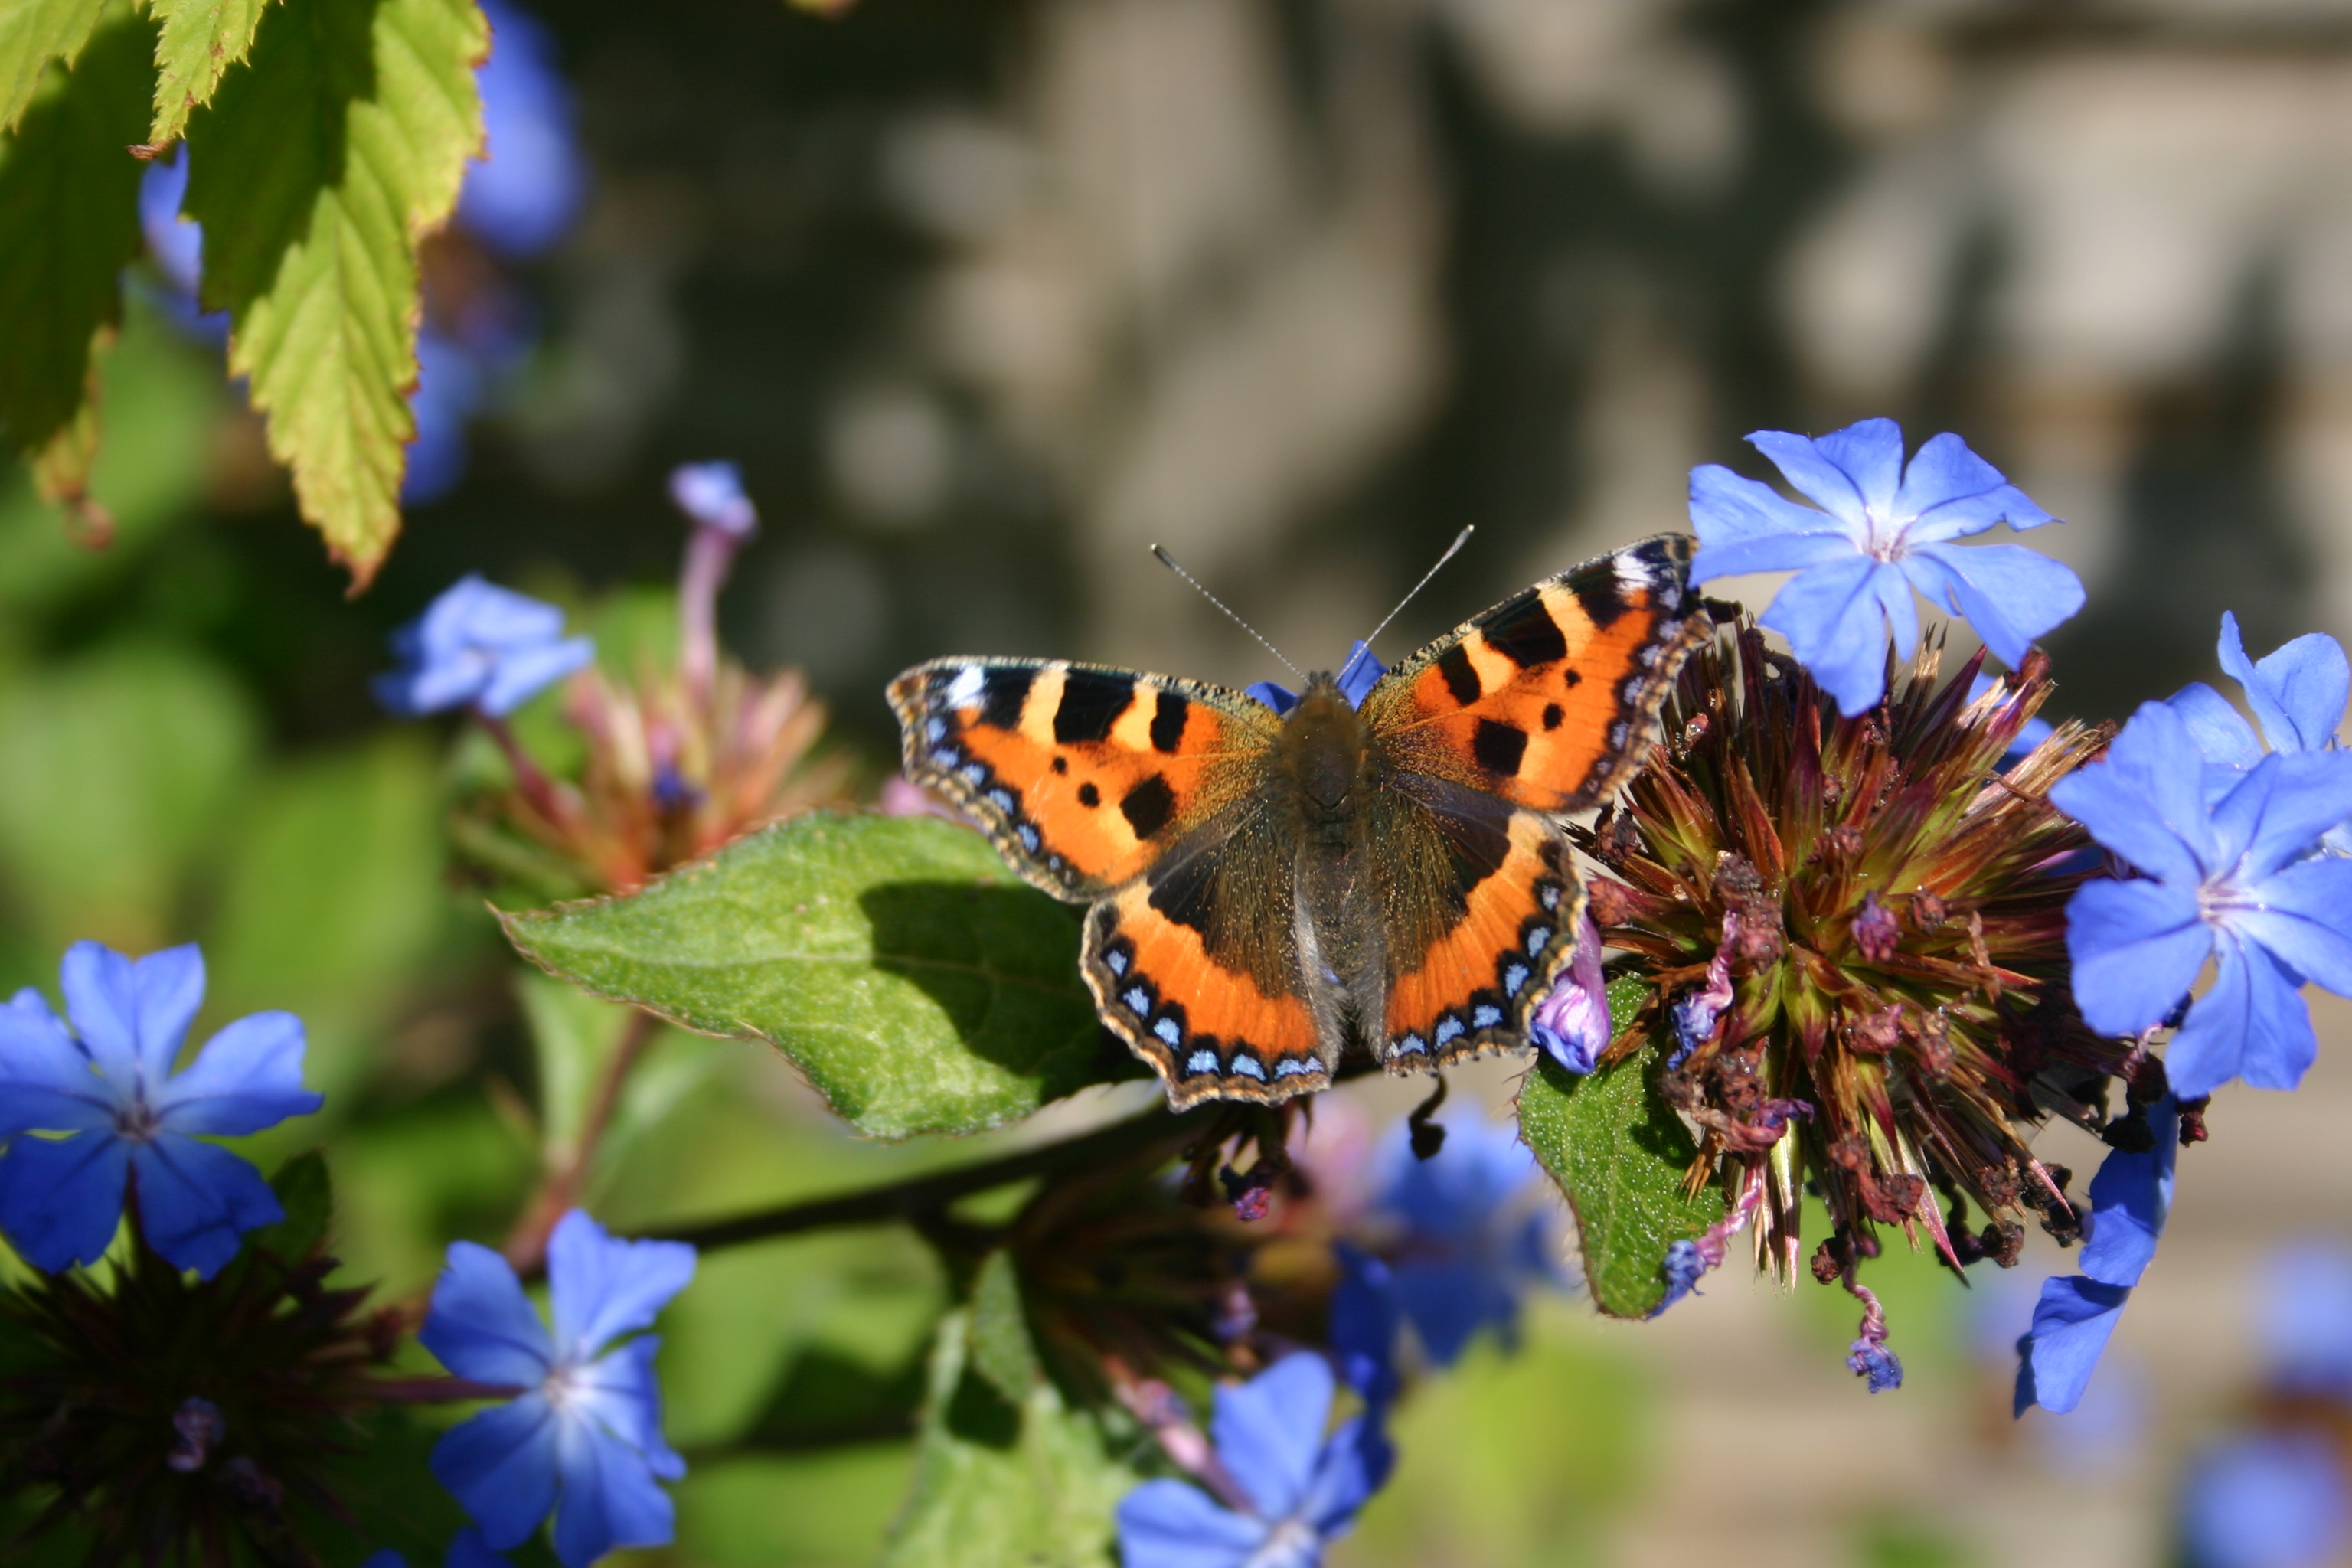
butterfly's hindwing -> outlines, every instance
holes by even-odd
[[[911,668],[893,682],[887,694],[901,725],[907,776],[940,791],[982,826],[1006,860],[1035,886],[1073,901],[1098,898],[1139,876],[1163,849],[1211,813],[1243,782],[1247,759],[1270,748],[1278,731],[1272,712],[1244,696],[1209,685],[1065,661],[946,658]]]

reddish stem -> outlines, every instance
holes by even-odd
[[[628,1076],[652,1037],[657,1022],[652,1014],[633,1010],[613,1051],[572,1148],[547,1173],[502,1247],[503,1254],[519,1273],[529,1275],[542,1265],[548,1237],[563,1215],[575,1205],[600,1142],[612,1120]]]

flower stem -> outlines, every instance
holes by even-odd
[[[580,816],[576,807],[522,746],[505,720],[476,707],[468,711],[499,746],[515,774],[518,789],[551,825],[560,829],[576,826]]]
[[[610,1124],[627,1078],[654,1035],[659,1020],[640,1009],[632,1011],[609,1058],[576,1140],[552,1164],[503,1246],[504,1256],[520,1272],[533,1272],[542,1265],[548,1237],[557,1222],[577,1202],[602,1138]]]
[[[447,1403],[509,1399],[524,1392],[523,1385],[483,1383],[458,1377],[436,1376],[374,1381],[366,1385],[369,1393],[385,1402],[410,1404]]]

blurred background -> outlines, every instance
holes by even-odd
[[[289,1005],[309,1019],[356,1266],[403,1292],[429,1279],[451,1236],[494,1237],[531,1182],[529,1031],[599,1027],[562,994],[518,983],[478,899],[446,875],[444,748],[368,701],[385,633],[467,570],[562,601],[619,649],[673,574],[684,531],[662,496],[674,463],[734,458],[764,519],[722,605],[727,640],[754,667],[803,667],[873,784],[896,752],[880,685],[901,665],[948,651],[1089,656],[1238,684],[1276,674],[1260,650],[1147,557],[1160,542],[1303,665],[1331,666],[1465,522],[1479,535],[1381,647],[1390,658],[1529,580],[1684,519],[1693,463],[1767,472],[1739,437],[1895,415],[1914,439],[1952,427],[2068,524],[2035,536],[2086,581],[2091,607],[2050,640],[2066,711],[2111,718],[2213,669],[2218,616],[2234,608],[2257,652],[2311,628],[2352,636],[2352,4],[2333,0],[1672,4],[1672,0],[865,0],[833,16],[755,0],[494,7],[490,161],[433,253],[407,531],[372,593],[351,603],[220,369],[217,331],[179,302],[188,239],[162,188],[106,391],[107,441],[94,491],[121,524],[112,550],[81,553],[15,473],[0,480],[0,982],[44,982],[68,940],[206,942],[215,1017]],[[2321,999],[2322,1063],[2294,1097],[2227,1090],[2185,1167],[2174,1228],[2082,1411],[2008,1422],[2009,1351],[2054,1248],[1964,1293],[1923,1262],[1878,1266],[1909,1384],[1874,1399],[1842,1367],[1851,1303],[1722,1277],[1653,1326],[1603,1324],[1571,1297],[1536,1305],[1516,1360],[1489,1344],[1400,1415],[1401,1473],[1345,1552],[1352,1564],[2161,1564],[2194,1458],[2257,1406],[2273,1252],[2298,1236],[2352,1241],[2352,1171],[2331,1160],[2352,1100],[2352,1007]],[[686,1452],[753,1432],[761,1453],[699,1465],[683,1489],[680,1564],[852,1564],[867,1560],[908,1468],[893,1402],[944,1286],[912,1239],[852,1232],[715,1259],[668,1329],[673,1434]],[[971,1151],[855,1146],[757,1050],[676,1038],[665,1044],[664,1101],[600,1173],[598,1212],[616,1226],[731,1210]],[[796,1409],[872,1395],[872,1441],[814,1455]],[[1493,1104],[1510,1089],[1501,1067],[1470,1076]],[[1351,1089],[1375,1118],[1405,1104]]]

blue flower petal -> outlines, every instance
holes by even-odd
[[[2020,1344],[2021,1360],[2014,1405],[2017,1415],[2035,1404],[2060,1415],[2074,1409],[2108,1341],[2131,1289],[2105,1284],[2076,1275],[2045,1279],[2028,1337]]]
[[[2267,949],[2292,970],[2338,995],[2352,995],[2352,860],[2331,857],[2292,865],[2261,883],[2260,907],[2232,910],[2224,917],[2230,929]]]
[[[2165,703],[2143,703],[2101,759],[2053,784],[2048,797],[2064,813],[2084,826],[2096,841],[2149,875],[2194,888],[2218,858],[2216,842],[2204,802],[2201,757],[2181,717]]]
[[[478,1414],[444,1435],[435,1446],[429,1465],[436,1480],[457,1500],[478,1526],[486,1543],[498,1551],[510,1550],[527,1540],[555,1503],[558,1488],[559,1419],[544,1394],[536,1391]]]
[[[660,1343],[657,1336],[642,1336],[570,1373],[571,1408],[595,1420],[642,1454],[653,1474],[669,1481],[682,1478],[686,1470],[684,1459],[667,1446],[661,1430],[659,1388],[653,1363]]]
[[[1868,710],[1884,696],[1890,629],[1896,652],[1905,657],[1916,647],[1918,627],[1912,587],[1899,568],[1860,554],[1806,570],[1781,589],[1759,622],[1787,637],[1797,657],[1849,717]]]
[[[2021,531],[2056,521],[2005,479],[2000,472],[1972,451],[1957,433],[1945,432],[1928,439],[1912,458],[1892,510],[1897,518],[1908,520],[1905,537],[1916,546],[1975,534],[2003,521]]]
[[[2189,991],[2214,945],[2213,932],[2201,918],[2195,892],[2158,881],[2096,879],[2083,883],[2066,907],[2072,991],[2084,1019],[2096,1033],[2116,1037],[2137,1034],[2163,1021]]]
[[[2339,1561],[2352,1536],[2352,1507],[2337,1452],[2325,1437],[2314,1432],[2259,1432],[2238,1436],[2201,1457],[2191,1468],[2181,1491],[2181,1534],[2187,1561],[2194,1568],[2300,1568]]]
[[[673,469],[669,477],[669,491],[674,502],[696,522],[738,539],[749,539],[757,530],[757,512],[743,489],[739,467],[730,461],[684,464]]]
[[[194,943],[147,954],[130,964],[131,1007],[138,1036],[138,1055],[149,1086],[160,1086],[173,1068],[189,1028],[202,1005],[205,988],[205,969],[200,950]]]
[[[2223,862],[2240,861],[2234,877],[2241,881],[2257,881],[2315,851],[2323,834],[2352,816],[2352,752],[2272,753],[2212,808],[2214,833]]]
[[[445,1561],[445,1568],[509,1568],[508,1561],[494,1551],[478,1530],[470,1527],[459,1531],[453,1539]]]
[[[673,1501],[656,1481],[642,1453],[593,1420],[563,1417],[558,1424],[557,1459],[561,1485],[552,1535],[557,1556],[569,1568],[586,1568],[615,1546],[652,1546],[667,1544],[675,1537]]]
[[[1968,547],[1931,542],[1916,547],[1902,563],[1907,579],[1926,596],[1966,618],[1994,654],[2013,668],[2022,663],[2034,640],[2078,613],[2084,603],[2084,590],[2077,575],[2067,566],[2021,545],[1993,545]]]
[[[697,1257],[691,1245],[676,1242],[614,1240],[583,1211],[573,1209],[560,1220],[549,1238],[548,1268],[553,1304],[554,1339],[560,1353],[583,1362],[618,1336],[650,1325],[657,1312],[693,1279]]]
[[[589,664],[593,657],[593,638],[578,637],[541,647],[516,650],[499,660],[478,700],[483,710],[495,717],[505,717],[547,687]]]
[[[1402,1317],[1387,1264],[1344,1241],[1334,1245],[1341,1273],[1330,1302],[1327,1339],[1346,1383],[1372,1407],[1384,1407],[1399,1393],[1399,1379],[1392,1362]]]
[[[0,1136],[31,1131],[63,1131],[111,1129],[118,1099],[113,1088],[94,1070],[90,1058],[52,1015],[13,1005],[0,1010]]]
[[[526,1298],[512,1268],[499,1254],[477,1244],[460,1241],[450,1245],[445,1268],[435,1285],[428,1317],[417,1338],[454,1374],[485,1383],[536,1386],[544,1379],[556,1358],[545,1328]]]
[[[136,1173],[139,1212],[145,1238],[154,1250],[175,1267],[193,1269],[207,1280],[237,1254],[242,1234],[285,1218],[281,1203],[257,1168],[229,1150],[166,1131],[145,1142],[130,1144],[131,1168]]]
[[[1339,670],[1337,679],[1340,691],[1352,707],[1360,708],[1366,696],[1386,673],[1386,668],[1371,653],[1368,643],[1359,638],[1352,646],[1348,658]]]
[[[501,256],[523,259],[539,254],[562,237],[577,216],[587,186],[586,169],[573,133],[573,113],[568,87],[557,69],[555,44],[542,22],[511,5],[490,0],[484,8],[491,23],[493,42],[489,57],[477,70],[485,132],[485,159],[468,163],[459,197],[457,216],[466,228]]]
[[[1239,1387],[1221,1385],[1216,1391],[1211,1435],[1226,1468],[1253,1500],[1263,1518],[1276,1521],[1295,1511],[1305,1494],[1320,1448],[1335,1388],[1332,1372],[1320,1356],[1294,1352]]]
[[[2147,1121],[2155,1137],[2154,1147],[2141,1152],[2110,1151],[2091,1184],[2092,1224],[2081,1257],[2082,1274],[2102,1284],[2128,1287],[2137,1284],[2150,1261],[2166,1222],[2174,1189],[2178,1119],[2176,1101],[2168,1095],[2146,1110]]]
[[[1253,683],[1244,689],[1244,694],[1270,708],[1277,714],[1286,714],[1297,703],[1298,698],[1286,689],[1272,681],[1261,681]]]
[[[129,1147],[119,1138],[86,1132],[59,1142],[19,1136],[0,1157],[0,1229],[21,1258],[45,1272],[55,1273],[75,1264],[94,1264],[105,1252],[120,1226],[129,1164]]]
[[[1398,1299],[1433,1363],[1443,1368],[1456,1363],[1480,1329],[1492,1322],[1507,1328],[1517,1319],[1517,1296],[1494,1270],[1466,1259],[1423,1260],[1409,1258],[1398,1260],[1392,1269]]]
[[[1268,1532],[1267,1523],[1239,1515],[1219,1504],[1197,1488],[1181,1481],[1162,1479],[1146,1481],[1130,1489],[1118,1503],[1116,1516],[1123,1568],[1244,1568]]]
[[[2301,981],[2263,948],[2225,931],[2217,945],[2219,957],[2214,983],[2194,1004],[2166,1053],[2167,1074],[2177,1094],[2191,1098],[2208,1094],[2238,1076],[2257,1088],[2294,1089],[2316,1055],[2316,1039],[2300,994]]]
[[[242,1135],[260,1131],[292,1117],[316,1112],[324,1097],[301,1086],[305,1033],[300,1019],[287,1012],[267,1012],[235,1020],[212,1037],[187,1069],[168,1081],[149,1098],[163,1126],[182,1133]]]
[[[1861,536],[1836,518],[1788,501],[1770,488],[1717,464],[1694,468],[1689,480],[1689,514],[1701,545],[1691,564],[1690,580],[1694,584],[1737,574],[1803,569],[1855,555]]]
[[[2260,737],[2221,692],[2202,682],[2192,682],[2166,700],[2180,717],[2207,764],[2240,773],[2258,764],[2264,753]]]
[[[61,963],[61,984],[73,1029],[103,1075],[126,1097],[140,1079],[142,1063],[131,960],[98,942],[84,940],[69,946]]]
[[[2345,714],[2347,696],[2352,696],[2352,668],[2339,642],[2320,633],[2294,638],[2257,663],[2248,661],[2235,615],[2224,611],[2218,650],[2222,668],[2239,682],[2272,748],[2279,752],[2320,751],[2331,742]]]
[[[1770,459],[1793,487],[1866,538],[1873,512],[1882,519],[1890,515],[1901,483],[1903,453],[1900,428],[1895,420],[1881,418],[1867,419],[1816,439],[1790,432],[1755,431],[1744,437]]]
[[[1349,1529],[1356,1516],[1386,1479],[1393,1462],[1393,1450],[1376,1421],[1360,1415],[1342,1425],[1322,1449],[1298,1512],[1322,1541],[1336,1540]]]
[[[2352,1254],[2340,1242],[2315,1237],[2288,1247],[2272,1259],[2260,1288],[2262,1334],[2271,1382],[2287,1388],[2342,1399],[2352,1396]]]

